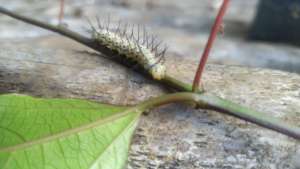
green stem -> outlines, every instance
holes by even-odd
[[[18,20],[40,27],[60,34],[70,38],[81,43],[86,44],[90,43],[90,40],[87,38],[79,34],[61,26],[57,26],[42,22],[25,16],[23,16],[8,10],[2,7],[0,7],[0,13],[2,13]]]
[[[180,92],[182,93],[177,93],[164,95],[159,97],[148,100],[138,105],[137,108],[144,111],[144,110],[151,109],[155,107],[171,103],[178,102],[183,102],[187,101],[196,103],[200,108],[204,109],[213,110],[242,119],[246,121],[251,122],[260,126],[273,130],[294,138],[298,140],[300,139],[300,128],[289,125],[276,118],[268,116],[266,114],[252,110],[231,102],[218,97],[207,94],[200,94],[188,92]]]
[[[99,44],[95,44],[95,42],[91,39],[66,28],[59,25],[57,26],[53,25],[24,16],[18,14],[14,12],[8,10],[2,7],[0,7],[0,13],[2,13],[16,19],[45,29],[54,32],[58,33],[64,36],[74,40],[82,44],[102,53],[108,56],[113,56],[114,54],[108,49],[104,46],[102,46]],[[160,81],[161,82],[174,89],[178,91],[192,91],[192,86],[175,79],[167,75],[166,74],[165,78]],[[109,57],[107,58],[111,60],[120,63],[119,59],[117,61],[115,57]]]
[[[167,86],[178,91],[182,91],[191,92],[192,90],[192,86],[188,84],[178,80],[168,75],[164,75],[166,76],[160,81],[163,83]],[[199,92],[201,91],[196,91]]]
[[[108,56],[112,56],[113,55],[111,51],[105,46],[99,44],[95,44],[94,40],[91,39],[69,29],[60,25],[57,26],[53,25],[34,19],[24,16],[18,14],[14,12],[8,10],[0,6],[0,13],[7,15],[11,17],[29,24],[37,26],[53,32],[55,32],[69,38],[74,40],[80,43],[104,54]]]

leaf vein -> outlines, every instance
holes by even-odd
[[[132,113],[138,113],[141,111],[139,110],[134,107],[123,111],[124,112],[118,113],[116,113],[113,115],[103,119],[99,119],[93,122],[80,126],[76,128],[69,129],[55,134],[40,138],[36,140],[28,141],[17,145],[0,148],[0,152],[9,152],[16,151],[20,149],[26,148],[32,146],[36,144],[40,144],[54,140],[59,138],[68,136],[85,130],[93,128],[97,126],[103,125],[109,122],[113,121],[117,119],[125,116]]]

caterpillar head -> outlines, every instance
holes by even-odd
[[[158,64],[154,66],[149,70],[150,72],[150,73],[154,79],[159,80],[163,79],[166,73],[166,69],[164,65],[160,64]]]

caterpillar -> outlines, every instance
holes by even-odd
[[[127,23],[124,28],[121,28],[121,24],[119,24],[117,29],[112,30],[109,25],[109,18],[106,26],[100,24],[99,18],[96,16],[97,22],[97,27],[93,26],[89,20],[92,29],[88,29],[91,34],[91,37],[86,37],[65,27],[61,25],[56,26],[14,13],[4,8],[0,7],[0,13],[2,13],[12,17],[36,26],[61,34],[100,52],[108,56],[118,54],[118,61],[120,57],[125,64],[129,62],[136,62],[139,67],[144,71],[151,75],[153,79],[160,80],[164,79],[166,75],[166,69],[164,63],[165,54],[167,48],[160,49],[161,42],[156,42],[155,36],[149,36],[146,31],[145,26],[141,34],[139,25],[138,24],[137,36],[134,32],[134,25],[132,28],[131,34],[128,34]]]
[[[161,41],[156,43],[156,37],[148,35],[144,26],[141,33],[140,29],[140,25],[137,26],[137,34],[134,33],[134,24],[131,29],[131,33],[129,35],[127,28],[127,23],[122,29],[120,20],[117,29],[113,30],[109,27],[109,20],[107,25],[103,26],[100,22],[98,17],[96,17],[98,23],[96,27],[88,20],[92,29],[89,32],[91,33],[91,37],[98,45],[106,47],[122,56],[124,60],[129,60],[135,62],[152,76],[153,79],[159,80],[163,79],[166,73],[166,68],[164,64],[164,60],[167,47],[164,47],[164,49],[160,49]]]

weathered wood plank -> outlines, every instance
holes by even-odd
[[[201,110],[195,110],[183,105],[171,105],[158,109],[143,117],[136,132],[131,149],[128,168],[178,168],[182,169],[203,168],[271,168],[294,168],[298,165],[297,161],[300,151],[299,143],[282,135],[239,120],[212,112],[205,112]],[[73,42],[57,36],[52,36],[36,39],[28,39],[16,42],[1,42],[0,51],[0,93],[17,92],[46,97],[72,97],[89,99],[117,104],[132,104],[150,97],[162,94],[167,91],[159,86],[129,70],[100,57],[83,52],[79,52],[87,49]],[[220,96],[278,117],[299,126],[300,116],[300,75],[263,69],[256,69],[234,66],[209,65],[204,76],[205,89],[210,91]],[[167,56],[168,73],[189,82],[197,65],[193,62],[181,56]]]

